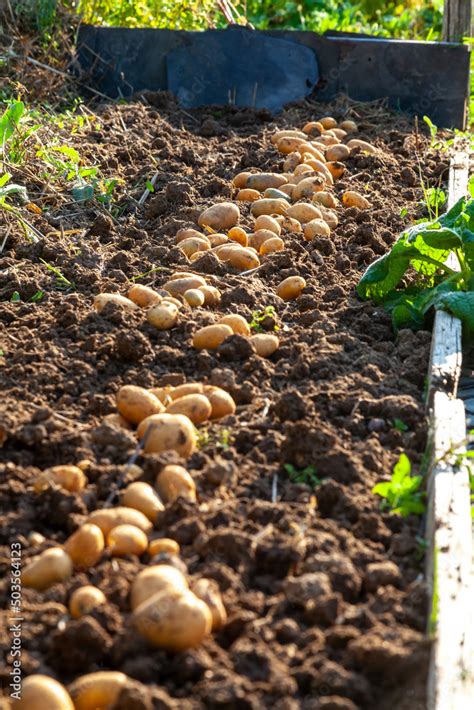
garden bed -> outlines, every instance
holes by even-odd
[[[201,428],[198,451],[185,462],[198,487],[198,505],[178,500],[161,515],[156,531],[178,541],[189,574],[216,580],[229,616],[228,623],[196,649],[174,654],[150,648],[130,627],[129,585],[148,558],[111,559],[106,554],[95,567],[43,592],[23,588],[23,674],[48,673],[67,685],[79,675],[102,669],[120,670],[145,685],[123,692],[114,709],[125,708],[368,708],[423,708],[429,652],[426,634],[428,603],[423,575],[423,528],[419,517],[402,518],[383,511],[371,487],[388,477],[402,450],[418,469],[426,446],[427,427],[422,400],[432,334],[403,330],[394,337],[390,317],[379,307],[358,301],[354,289],[366,265],[387,251],[410,220],[423,215],[420,165],[426,185],[440,185],[447,177],[448,163],[408,121],[387,111],[381,104],[324,106],[309,102],[288,108],[274,121],[267,112],[218,107],[184,112],[165,94],[147,94],[146,102],[97,108],[98,121],[67,138],[90,163],[100,164],[103,173],[124,179],[113,219],[102,209],[51,199],[49,209],[28,218],[44,236],[32,244],[12,225],[0,258],[0,320],[9,330],[2,337],[2,426],[7,437],[1,450],[2,540],[2,577],[8,575],[11,540],[20,541],[24,562],[48,547],[62,544],[91,510],[104,506],[135,448],[134,434],[100,423],[115,407],[115,394],[124,383],[150,387],[199,380],[227,389],[238,405],[236,415]],[[357,190],[371,199],[371,210],[338,207],[339,224],[330,236],[305,242],[300,235],[288,235],[284,251],[265,257],[258,272],[241,275],[209,255],[190,265],[174,242],[177,229],[194,224],[205,207],[233,196],[231,178],[246,168],[282,172],[282,158],[269,139],[275,128],[299,128],[325,114],[357,121],[359,135],[379,148],[376,155],[356,154],[347,161],[347,172],[335,186],[336,197],[346,189]],[[98,292],[126,292],[131,280],[159,288],[173,271],[192,268],[223,292],[219,307],[193,309],[173,330],[157,332],[141,315],[112,308],[99,316],[92,307]],[[268,360],[255,356],[240,340],[216,353],[191,348],[192,332],[230,311],[248,319],[270,305],[276,309],[280,347]],[[55,487],[35,494],[31,485],[42,469],[62,463],[77,463],[86,459],[88,484],[83,493],[68,493]],[[107,595],[107,605],[75,621],[66,616],[70,593],[82,584],[95,584]],[[315,572],[321,588],[297,604],[286,578]],[[286,303],[274,295],[277,284],[290,275],[302,275],[308,284],[300,298]],[[179,461],[174,454],[140,456],[144,480],[152,482],[163,463]],[[26,182],[32,201],[40,205],[44,183],[32,172]],[[139,207],[146,179],[156,172],[155,192]],[[250,229],[249,209],[243,206],[241,225]],[[59,270],[72,287],[45,266],[44,262]],[[2,643],[9,645],[7,625],[3,624]],[[39,292],[45,295],[36,303],[27,302]],[[8,690],[8,669],[1,679]],[[22,301],[9,302],[16,291]],[[8,604],[8,585],[1,598]]]

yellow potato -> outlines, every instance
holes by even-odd
[[[112,303],[124,309],[132,311],[140,309],[133,301],[119,294],[113,293],[99,293],[94,299],[94,308],[100,314],[108,304]]]
[[[354,133],[358,132],[358,127],[356,123],[354,121],[350,120],[344,120],[339,124],[339,128],[342,129],[348,133]]]
[[[321,213],[319,209],[315,205],[308,203],[297,203],[297,204],[290,206],[287,213],[287,216],[296,219],[300,224],[304,224],[314,219],[321,218]]]
[[[161,301],[163,297],[153,289],[147,286],[136,284],[129,289],[127,297],[141,308],[147,308]]]
[[[236,242],[245,247],[248,243],[248,239],[247,234],[243,228],[236,226],[229,230],[228,235],[229,239]]]
[[[179,300],[179,299],[169,295],[163,298],[162,304],[173,304],[178,310],[182,309],[184,305],[183,301]]]
[[[184,467],[177,465],[170,464],[163,467],[156,479],[156,486],[160,495],[166,503],[171,503],[179,497],[182,497],[188,500],[196,501],[196,486],[192,477]]]
[[[254,248],[259,251],[264,243],[266,241],[275,237],[276,236],[274,232],[267,229],[258,229],[250,236],[249,241],[250,246]]]
[[[164,510],[164,506],[152,486],[145,482],[141,481],[136,481],[128,485],[123,492],[121,501],[124,506],[138,510],[144,515],[154,524],[159,513]]]
[[[310,143],[305,143],[300,146],[298,150],[301,156],[306,155],[304,154],[309,154],[316,159],[324,163],[325,159],[322,151],[315,146]]]
[[[119,413],[126,419],[133,424],[137,424],[143,419],[148,416],[162,412],[165,409],[159,399],[146,389],[135,385],[125,385],[120,388],[116,396],[116,403]]]
[[[175,240],[177,244],[185,240],[190,238],[194,238],[207,239],[207,236],[197,230],[193,228],[181,228],[177,231]]]
[[[360,149],[362,153],[363,152],[371,154],[376,154],[378,151],[376,147],[369,143],[365,141],[358,139],[352,139],[348,141],[347,146],[351,151],[356,149]]]
[[[238,173],[234,178],[233,177],[232,183],[235,188],[240,189],[245,188],[247,185],[247,179],[253,174],[250,172],[246,171]]]
[[[302,132],[298,130],[292,129],[285,129],[275,132],[271,137],[271,142],[276,145],[280,139],[286,137],[292,137],[301,138],[302,140],[306,140],[306,135]]]
[[[208,398],[212,408],[210,419],[219,419],[234,414],[236,410],[236,406],[234,401],[230,394],[221,388],[214,386],[206,386],[204,390],[207,397]]]
[[[334,135],[329,135],[331,134],[325,132],[324,134],[318,137],[317,142],[323,144],[321,145],[328,146],[335,145],[340,143],[340,140]]]
[[[259,173],[250,176],[247,181],[247,187],[258,191],[262,192],[269,188],[278,188],[286,183],[287,179],[280,174],[274,173]]]
[[[16,710],[76,710],[71,697],[65,687],[57,681],[48,676],[40,674],[34,674],[28,676],[21,681],[21,699],[16,699],[6,706]]]
[[[219,319],[218,323],[228,325],[232,330],[234,334],[238,334],[246,336],[250,336],[250,327],[248,323],[244,317],[237,314],[230,314],[224,316]]]
[[[255,220],[254,227],[254,233],[261,229],[267,230],[273,233],[277,236],[281,236],[281,227],[275,218],[268,215],[261,215]]]
[[[269,239],[265,241],[262,245],[260,249],[260,254],[265,255],[284,250],[285,248],[285,244],[283,240],[279,237],[275,236],[275,237]]]
[[[80,567],[87,568],[95,566],[100,559],[105,546],[104,536],[100,527],[95,524],[90,523],[86,523],[80,526],[64,543],[64,549],[70,557],[74,565]]]
[[[174,540],[169,538],[159,538],[150,541],[148,547],[148,555],[151,557],[162,553],[177,556],[180,554],[180,547],[178,543]]]
[[[247,247],[240,247],[240,245],[235,244],[236,248],[225,251],[226,246],[223,247],[224,250],[219,252],[218,255],[221,260],[229,263],[234,268],[239,271],[246,271],[257,267],[260,265],[260,261],[256,253]]]
[[[192,264],[202,257],[203,256],[203,252],[195,252],[195,253],[188,257],[190,263]]]
[[[187,257],[191,257],[195,253],[209,250],[211,247],[210,241],[205,238],[192,237],[181,241],[179,244],[179,249],[185,253]]]
[[[344,130],[340,128],[333,128],[332,130],[331,128],[331,133],[337,138],[340,140],[342,140],[347,134],[348,133]]]
[[[248,188],[239,190],[237,194],[236,199],[242,202],[253,202],[261,198],[261,193],[256,190]]]
[[[293,197],[294,188],[293,184],[287,183],[289,184],[283,185],[280,189],[280,191],[284,193],[286,195],[291,198]]]
[[[147,550],[148,544],[148,539],[146,534],[136,526],[125,524],[117,526],[111,530],[107,537],[107,546],[112,556],[116,557],[120,557],[128,555],[132,555],[141,556]]]
[[[87,522],[95,525],[99,527],[106,538],[111,530],[119,525],[128,524],[136,526],[146,533],[150,532],[153,526],[149,519],[142,513],[136,509],[124,506],[118,506],[114,508],[109,508],[97,509],[88,515]],[[155,416],[166,416],[164,414]]]
[[[291,178],[291,183],[297,185],[301,180],[313,175],[315,173],[309,165],[305,163],[301,163],[295,170],[293,175]]]
[[[149,323],[159,330],[167,330],[175,326],[178,320],[179,311],[177,305],[165,298],[161,303],[151,308],[147,313],[147,319]]]
[[[314,201],[322,205],[327,208],[336,208],[338,204],[337,200],[332,193],[326,191],[322,191],[314,194],[313,201]]]
[[[337,215],[333,210],[325,208],[321,204],[320,208],[322,215],[322,219],[327,223],[331,230],[336,228],[338,224],[338,219]]]
[[[171,394],[174,388],[168,385],[167,386],[150,388],[149,391],[160,400],[161,403],[165,406],[173,399]]]
[[[280,153],[287,154],[291,153],[297,150],[306,139],[301,138],[292,136],[287,136],[279,139],[277,143],[277,148]]]
[[[172,414],[182,414],[186,416],[196,425],[200,424],[208,419],[211,413],[212,408],[207,398],[202,394],[188,394],[190,395],[183,396],[175,400],[166,407],[166,412]]]
[[[203,306],[205,301],[205,297],[203,293],[198,289],[188,289],[183,295],[184,299],[190,307],[194,308]]]
[[[268,188],[263,194],[263,199],[283,199],[288,202],[291,202],[287,194],[280,189]]]
[[[300,162],[301,156],[298,151],[294,151],[286,155],[283,165],[285,171],[292,172],[297,167]]]
[[[209,241],[212,248],[227,243],[229,240],[228,236],[219,233],[216,233],[209,235]],[[239,229],[238,227],[234,227],[233,229]]]
[[[142,570],[135,578],[132,583],[130,593],[130,605],[132,610],[136,609],[142,603],[156,594],[167,589],[170,590],[184,590],[188,589],[188,583],[182,572],[175,567],[165,564],[150,566]],[[149,543],[156,542],[160,542],[155,540]]]
[[[107,710],[115,704],[120,694],[130,681],[125,674],[115,671],[100,671],[81,676],[74,681],[69,687],[69,692],[74,703],[75,710]]]
[[[230,229],[230,228],[238,223],[240,216],[239,208],[234,204],[230,202],[224,202],[211,206],[199,215],[198,223],[201,227],[206,226],[217,231]]]
[[[334,137],[336,137],[336,135],[333,131],[332,129],[328,129],[324,131],[324,135]]]
[[[326,117],[319,119],[319,121],[325,130],[328,130],[333,128],[337,126],[337,121],[332,117]]]
[[[344,174],[346,170],[345,165],[341,162],[327,162],[326,165],[332,176],[334,180],[340,179]]]
[[[327,164],[320,161],[314,158],[310,158],[312,159],[307,160],[307,165],[311,167],[315,172],[321,173],[324,177],[327,183],[331,185],[333,184],[333,179],[332,175],[327,166]]]
[[[196,445],[196,433],[193,424],[186,416],[179,414],[174,414],[164,413],[149,417],[141,422],[137,429],[137,433],[140,440],[147,433],[144,449],[145,453],[160,453],[166,451],[174,450],[184,458],[191,456],[195,449]]]
[[[170,394],[171,400],[176,400],[182,397],[192,394],[199,394],[203,392],[203,387],[202,383],[194,382],[180,385],[173,388]]]
[[[263,198],[252,203],[251,209],[251,213],[254,217],[258,217],[262,215],[271,215],[276,214],[285,215],[288,207],[287,201],[283,199]]]
[[[193,593],[207,605],[212,615],[212,630],[216,630],[224,626],[227,620],[227,614],[221,596],[219,588],[216,581],[202,578],[193,584],[192,589]]]
[[[182,651],[199,645],[212,630],[212,616],[208,606],[191,592],[182,590],[165,590],[156,594],[147,600],[134,611],[132,618],[132,622],[137,631],[154,646],[172,651]]]
[[[317,236],[330,236],[330,229],[328,225],[324,220],[320,219],[314,219],[304,225],[304,230],[303,230],[305,241],[311,241]]]
[[[306,134],[311,134],[315,132],[323,133],[324,129],[324,127],[321,122],[317,121],[312,121],[307,123],[306,123],[302,130]]]
[[[372,207],[371,203],[363,196],[359,193],[355,191],[347,191],[343,193],[342,200],[343,204],[348,207],[355,207],[361,209],[367,209]]]
[[[193,273],[189,271],[176,271],[169,277],[168,282],[189,278],[195,278],[205,283],[204,279],[200,276]],[[163,289],[167,290],[164,286]],[[188,287],[193,287],[192,285]]]
[[[302,226],[300,222],[296,219],[292,217],[286,216],[281,216],[276,218],[276,219],[283,230],[292,233],[302,233]]]
[[[199,350],[205,349],[210,350],[217,349],[222,342],[229,336],[233,334],[232,330],[228,325],[220,324],[216,324],[203,327],[195,332],[193,338],[193,347]]]
[[[350,150],[347,145],[340,144],[338,145],[330,146],[326,152],[326,160],[335,162],[347,160],[350,155]]]
[[[324,189],[325,181],[323,177],[319,175],[314,176],[303,179],[293,188],[293,199],[298,200],[306,198],[312,198],[314,194]]]
[[[73,564],[69,555],[61,547],[54,547],[48,549],[27,563],[22,572],[22,584],[26,587],[33,588],[39,590],[44,590],[56,583],[64,581],[72,575],[73,569]]]
[[[251,336],[251,341],[255,347],[258,355],[262,357],[269,357],[278,349],[279,345],[279,340],[276,335],[263,333],[259,333]]]
[[[34,489],[36,493],[46,489],[53,484],[59,486],[65,490],[72,492],[79,492],[83,490],[87,483],[87,478],[82,470],[78,466],[72,465],[58,465],[44,470],[37,479],[34,484]]]
[[[286,301],[292,300],[298,298],[301,294],[306,285],[305,279],[299,276],[290,276],[282,281],[276,288],[276,292],[279,297]]]
[[[182,296],[187,290],[200,287],[206,284],[206,282],[204,278],[198,275],[189,275],[170,279],[163,285],[163,289],[167,291],[171,296],[175,297]]]
[[[104,605],[107,601],[105,595],[101,590],[94,586],[86,585],[75,590],[72,594],[69,603],[69,609],[70,613],[73,618],[79,618],[84,615],[88,614],[99,606]]]

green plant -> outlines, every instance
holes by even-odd
[[[257,310],[252,313],[252,319],[249,325],[251,329],[261,333],[264,329],[262,326],[266,319],[269,318],[276,319],[277,315],[274,306],[268,306],[261,310]],[[273,330],[278,332],[279,328],[278,325],[275,323]]]
[[[58,289],[63,290],[75,289],[75,284],[67,279],[64,275],[59,268],[53,266],[40,257],[40,261],[43,263],[47,270],[51,271],[55,276],[55,284]]]
[[[422,476],[411,476],[411,464],[409,459],[406,455],[402,453],[394,467],[390,481],[376,484],[372,489],[372,493],[382,497],[381,510],[390,509],[392,513],[405,517],[412,513],[421,514],[425,511],[425,505],[423,501],[426,495],[424,491],[420,490],[423,480]]]
[[[393,421],[393,427],[399,431],[403,433],[407,431],[408,431],[409,428],[407,424],[402,420],[396,417]]]
[[[384,305],[391,314],[395,329],[406,327],[417,328],[423,326],[427,313],[433,308],[445,310],[462,320],[469,331],[474,329],[474,198],[461,198],[447,213],[435,220],[418,224],[404,231],[389,253],[381,257],[369,266],[357,286],[359,296]],[[455,257],[460,267],[458,271],[447,265],[449,256]],[[403,287],[397,289],[401,282]]]
[[[302,469],[297,469],[293,464],[285,464],[284,469],[288,474],[291,481],[295,483],[305,484],[313,488],[321,484],[322,480],[316,474],[316,467],[313,465],[309,465]]]

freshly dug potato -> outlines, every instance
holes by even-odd
[[[165,564],[148,566],[137,575],[132,583],[130,593],[130,601],[131,609],[134,610],[145,601],[153,596],[157,593],[166,590],[188,590],[188,583],[182,572],[175,567]]]
[[[247,246],[248,240],[247,234],[243,228],[237,226],[230,229],[227,236],[231,240],[238,243],[242,246]]]
[[[166,503],[171,503],[179,497],[182,497],[188,500],[196,501],[196,486],[193,479],[187,470],[183,467],[178,465],[171,464],[163,467],[156,480],[156,486],[160,495]]]
[[[313,201],[314,201],[322,205],[327,208],[336,208],[338,204],[336,199],[332,193],[326,191],[322,191],[314,194]]]
[[[165,385],[167,386],[150,388],[149,391],[160,400],[160,401],[165,407],[172,399],[171,393],[175,389],[169,385]]]
[[[272,334],[263,333],[259,333],[251,336],[251,341],[255,347],[257,354],[262,357],[269,357],[278,349],[279,345],[279,340],[277,336]]]
[[[183,295],[184,300],[187,302],[190,307],[194,308],[203,306],[205,301],[205,297],[203,293],[198,289],[188,289]]]
[[[163,286],[163,289],[167,291],[171,296],[175,297],[182,296],[187,290],[200,287],[207,284],[204,278],[198,275],[188,275],[182,277],[169,279]]]
[[[331,231],[328,225],[324,220],[320,219],[314,219],[304,225],[303,233],[306,241],[311,241],[317,236],[330,236]]]
[[[275,218],[268,215],[261,215],[255,220],[254,227],[254,232],[263,229],[273,232],[276,236],[280,236],[281,232],[281,227]]]
[[[165,590],[154,595],[139,606],[133,613],[132,622],[137,631],[154,646],[177,652],[198,646],[211,631],[212,627],[212,615],[207,605],[190,591],[178,590]]]
[[[341,162],[327,162],[326,165],[332,176],[334,180],[340,179],[344,174],[346,170],[346,166]]]
[[[288,202],[292,202],[287,194],[287,193],[279,189],[271,188],[267,188],[263,194],[263,199],[283,199]]]
[[[147,308],[161,301],[162,297],[159,293],[150,287],[139,284],[135,284],[128,290],[127,297],[137,305],[142,308]]]
[[[129,430],[129,432],[133,428],[130,422],[121,415],[117,413],[112,413],[105,416],[102,421],[114,427]]]
[[[197,252],[201,252],[209,250],[211,247],[210,241],[204,237],[192,237],[181,241],[178,246],[180,250],[184,252],[188,258]]]
[[[284,193],[287,197],[293,199],[293,197],[294,185],[289,183],[284,185],[280,188],[280,192]],[[268,192],[266,191],[265,195]]]
[[[107,537],[107,546],[112,556],[116,557],[120,557],[128,555],[132,555],[141,556],[147,550],[148,544],[148,539],[146,534],[136,526],[124,524],[116,527],[111,530]]]
[[[163,299],[162,304],[166,305],[167,304],[172,304],[179,310],[183,308],[184,302],[170,295],[163,297]]]
[[[133,424],[137,424],[143,419],[153,414],[157,414],[164,411],[163,405],[158,398],[145,388],[133,385],[125,385],[120,388],[116,396],[116,403],[119,413],[126,419]]]
[[[291,153],[297,150],[301,144],[305,142],[306,136],[305,139],[297,137],[291,136],[283,137],[277,142],[277,149],[280,153],[287,154]]]
[[[302,233],[302,226],[300,222],[296,219],[292,217],[286,216],[280,216],[276,218],[276,219],[283,230],[292,233]]]
[[[350,150],[347,145],[340,144],[328,147],[326,154],[326,160],[333,162],[343,161],[348,159],[350,155]]]
[[[204,297],[204,306],[214,306],[219,304],[221,299],[221,295],[219,290],[215,287],[206,285],[198,288],[203,293]]]
[[[101,529],[105,539],[113,528],[119,525],[128,524],[136,526],[146,533],[150,532],[153,526],[149,519],[142,513],[136,509],[124,506],[120,506],[113,508],[108,508],[98,509],[90,513],[86,521],[97,526]],[[159,415],[153,415],[162,417],[166,415],[163,414]]]
[[[260,249],[260,254],[265,255],[284,250],[285,248],[285,244],[283,240],[279,237],[275,236],[275,237],[269,239],[265,241],[262,245]]]
[[[193,238],[207,239],[207,236],[201,232],[193,228],[181,228],[177,231],[175,240],[177,245],[178,244],[186,239]]]
[[[303,179],[296,184],[293,190],[293,199],[298,200],[306,198],[311,198],[316,193],[323,190],[325,185],[324,177],[318,175]]]
[[[332,210],[325,207],[324,208],[321,204],[320,208],[322,215],[322,219],[327,223],[331,230],[335,229],[337,226],[339,221],[336,213]]]
[[[247,179],[253,174],[250,172],[246,171],[238,173],[234,178],[233,177],[232,183],[235,188],[240,189],[245,188],[247,185]]]
[[[331,118],[330,116],[319,119],[319,121],[325,130],[329,130],[337,126],[337,121],[332,117]]]
[[[138,510],[145,515],[153,524],[156,520],[157,516],[164,508],[162,502],[151,485],[142,481],[136,481],[128,485],[125,489],[122,495],[122,502],[124,506]]]
[[[173,388],[170,394],[171,400],[176,400],[182,397],[192,394],[199,394],[203,392],[203,387],[202,383],[193,382],[180,385]]]
[[[376,147],[369,143],[365,141],[358,139],[352,139],[348,141],[347,146],[351,151],[356,149],[360,149],[363,152],[371,154],[376,154],[378,151]]]
[[[250,336],[250,327],[248,323],[244,317],[237,314],[230,314],[224,316],[219,319],[218,323],[228,325],[232,330],[234,334],[238,334],[246,336]]]
[[[327,147],[328,146],[339,144],[340,140],[334,135],[332,135],[328,132],[325,132],[324,134],[318,137],[317,142]]]
[[[132,311],[134,310],[138,310],[139,306],[131,300],[119,294],[113,293],[99,293],[94,299],[94,308],[100,314],[108,304],[112,303],[121,308]]]
[[[300,153],[297,150],[288,154],[285,159],[283,165],[285,171],[292,172],[298,165],[300,161],[301,157]]]
[[[305,163],[300,163],[295,169],[293,175],[290,179],[293,184],[296,184],[300,181],[295,178],[303,179],[309,175],[307,174],[313,172],[311,167]]]
[[[212,617],[212,631],[216,630],[224,626],[227,620],[227,615],[217,583],[213,580],[202,578],[193,584],[192,589],[193,593],[209,607]]]
[[[194,427],[192,423],[186,416],[180,414],[176,414],[162,413],[164,414],[153,415],[142,421],[138,427],[137,434],[140,439],[148,432],[144,448],[145,453],[160,453],[166,451],[174,450],[184,458],[191,456],[195,449],[196,445],[196,435]]]
[[[275,132],[271,137],[271,142],[276,145],[280,139],[286,137],[292,137],[299,138],[306,141],[307,136],[302,132],[298,130],[294,129],[283,129]]]
[[[115,704],[120,694],[130,681],[125,674],[115,671],[99,671],[81,676],[74,681],[69,687],[69,692],[72,698],[75,710],[107,710]]]
[[[203,279],[203,277],[189,271],[176,271],[169,277],[168,282],[188,278],[192,278]],[[163,285],[162,289],[167,292],[167,290]],[[192,285],[188,287],[193,287]]]
[[[58,465],[44,470],[37,479],[34,484],[35,493],[47,489],[50,485],[54,484],[70,492],[79,492],[83,490],[87,483],[87,478],[82,470],[78,466],[72,465]]]
[[[173,302],[169,301],[168,299],[164,299],[161,303],[154,306],[147,312],[147,319],[149,323],[159,330],[168,330],[175,326],[178,320],[179,310],[178,306]]]
[[[216,231],[227,230],[238,223],[240,216],[239,208],[234,204],[230,202],[224,202],[214,205],[205,210],[199,217],[198,222],[199,226],[203,227],[206,226]]]
[[[28,676],[22,680],[21,687],[21,698],[13,701],[7,707],[15,708],[15,710],[76,710],[71,697],[65,687],[57,681],[48,676],[40,674],[34,674]]]
[[[343,193],[342,200],[343,204],[348,207],[356,207],[360,209],[366,209],[371,208],[371,204],[364,196],[359,193],[355,191],[347,191]]]
[[[354,133],[358,132],[358,127],[356,123],[354,121],[350,120],[343,120],[339,125],[339,127],[348,133]]]
[[[348,133],[344,130],[340,128],[333,128],[332,130],[331,128],[331,133],[337,138],[340,140],[342,140],[347,134]]]
[[[315,205],[308,203],[296,203],[288,208],[287,216],[296,219],[300,224],[304,224],[314,219],[321,219],[321,213],[319,209]]]
[[[73,569],[73,563],[68,553],[60,547],[54,547],[48,549],[27,563],[22,573],[22,584],[26,587],[33,588],[41,591],[46,589],[56,583],[64,581],[72,575]]]
[[[262,192],[269,188],[278,188],[287,182],[286,178],[280,174],[274,173],[259,173],[250,176],[247,180],[247,187]]]
[[[237,200],[243,202],[254,202],[261,198],[261,193],[255,189],[245,188],[238,191],[236,198]]]
[[[319,161],[324,162],[325,158],[323,154],[322,150],[319,149],[314,145],[310,143],[306,143],[299,146],[299,152],[301,156],[306,154],[310,154],[314,158]]]
[[[217,349],[222,342],[229,336],[233,334],[232,330],[228,325],[220,324],[216,324],[203,327],[195,332],[193,338],[193,347],[199,350],[205,349],[210,350]]]
[[[249,236],[249,245],[259,251],[264,243],[266,241],[275,237],[276,236],[274,232],[267,229],[259,229]]]
[[[210,235],[209,236],[209,241],[212,248],[219,246],[228,242],[229,240],[228,236],[220,233],[215,233]],[[236,227],[232,229],[238,229],[240,228]]]
[[[172,414],[182,414],[186,416],[197,426],[208,419],[212,410],[211,406],[207,398],[202,394],[189,394],[173,401],[166,407],[166,412]]]
[[[257,267],[261,264],[257,254],[247,247],[242,247],[235,243],[235,248],[227,249],[227,245],[224,245],[221,249],[218,254],[219,259],[227,262],[234,268],[239,271],[246,271]]]
[[[64,549],[67,553],[75,566],[86,568],[92,567],[96,565],[100,559],[105,546],[104,536],[100,527],[92,523],[86,523],[80,526],[64,543]]]
[[[99,606],[106,603],[107,600],[103,592],[98,588],[90,585],[86,585],[78,588],[73,592],[69,601],[69,609],[70,613],[73,618],[79,618],[84,615],[88,614]]]
[[[306,134],[312,134],[316,132],[323,133],[324,129],[324,127],[321,122],[317,121],[312,121],[307,123],[306,123],[302,130]]]
[[[254,217],[258,217],[262,215],[269,215],[278,214],[282,215],[286,214],[288,204],[286,200],[278,199],[263,198],[253,203],[251,207],[251,213]]]
[[[276,289],[276,292],[279,297],[286,301],[292,300],[298,298],[301,294],[306,285],[305,279],[299,276],[290,276],[281,282]]]
[[[331,173],[327,167],[326,163],[324,163],[314,158],[306,160],[307,165],[311,167],[315,172],[321,173],[324,177],[326,182],[330,185],[332,185],[334,181]]]
[[[176,556],[180,555],[180,547],[178,543],[174,540],[170,538],[159,538],[150,541],[148,547],[148,556],[153,557],[156,555],[164,553]]]
[[[211,405],[212,409],[210,419],[219,419],[234,414],[236,410],[236,405],[231,395],[221,388],[214,386],[206,386],[204,391]]]

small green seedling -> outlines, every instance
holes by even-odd
[[[316,474],[316,467],[313,465],[309,465],[303,469],[297,469],[293,464],[285,464],[284,468],[288,474],[291,481],[295,483],[304,484],[314,488],[322,483],[322,480]]]
[[[67,279],[64,275],[59,268],[55,267],[44,260],[43,258],[38,259],[45,265],[45,267],[55,275],[55,283],[57,288],[61,290],[75,289],[75,284]]]
[[[426,493],[420,489],[423,480],[422,476],[411,476],[411,464],[409,459],[406,455],[402,453],[394,467],[390,482],[379,483],[372,489],[372,493],[383,498],[380,509],[385,510],[389,509],[393,513],[406,517],[411,514],[422,514],[425,510],[424,500]]]
[[[276,319],[277,315],[274,306],[267,306],[262,310],[254,311],[252,314],[252,319],[250,323],[250,328],[258,332],[263,332],[262,323],[268,318],[272,318]],[[275,331],[279,330],[278,324],[277,326],[276,323],[273,329]]]
[[[408,431],[409,428],[407,424],[402,420],[396,417],[393,421],[393,427],[399,431],[403,433],[407,431]]]

